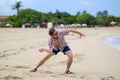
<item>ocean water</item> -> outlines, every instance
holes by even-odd
[[[120,36],[116,36],[108,38],[105,42],[112,47],[117,48],[119,51],[120,49]]]

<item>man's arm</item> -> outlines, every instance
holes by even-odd
[[[82,33],[78,31],[73,29],[69,29],[69,32],[72,32],[80,35],[80,39],[83,35],[84,38],[86,36]]]

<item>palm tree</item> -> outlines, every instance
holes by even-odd
[[[80,16],[82,14],[79,12],[77,12],[76,16]]]
[[[104,10],[103,13],[104,16],[108,16],[108,11],[106,10]]]
[[[86,14],[87,12],[85,9],[82,13],[82,14]]]
[[[17,11],[17,17],[20,10],[21,6],[22,7],[21,3],[23,2],[19,1],[16,1],[16,3],[14,4],[12,9],[14,10],[15,8]]]
[[[103,14],[100,10],[98,13],[97,11],[97,17],[99,17],[99,18],[103,16]]]

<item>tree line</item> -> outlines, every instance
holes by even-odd
[[[14,7],[12,8],[17,10],[17,15],[15,15],[9,16],[9,17],[6,21],[11,24],[15,27],[21,27],[22,24],[27,23],[33,24],[35,23],[39,24],[44,21],[45,22],[53,22],[54,25],[65,24],[82,24],[86,23],[88,26],[89,27],[96,26],[94,25],[103,26],[108,26],[111,24],[109,23],[113,21],[117,24],[115,25],[119,25],[120,23],[120,17],[112,16],[112,15],[110,16],[107,10],[102,11],[98,11],[96,14],[96,16],[91,15],[91,14],[84,10],[83,12],[77,12],[76,15],[71,15],[70,13],[66,12],[62,12],[58,10],[57,9],[55,13],[51,12],[46,13],[40,12],[39,11],[28,8],[29,9],[24,9],[20,10],[21,5],[22,7],[21,2],[15,2],[17,3],[13,6]]]

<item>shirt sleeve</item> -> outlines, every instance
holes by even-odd
[[[53,39],[49,38],[48,43],[49,48],[52,49],[53,45],[52,44],[52,40]]]
[[[68,35],[69,34],[69,30],[64,30],[60,32],[62,35]]]

